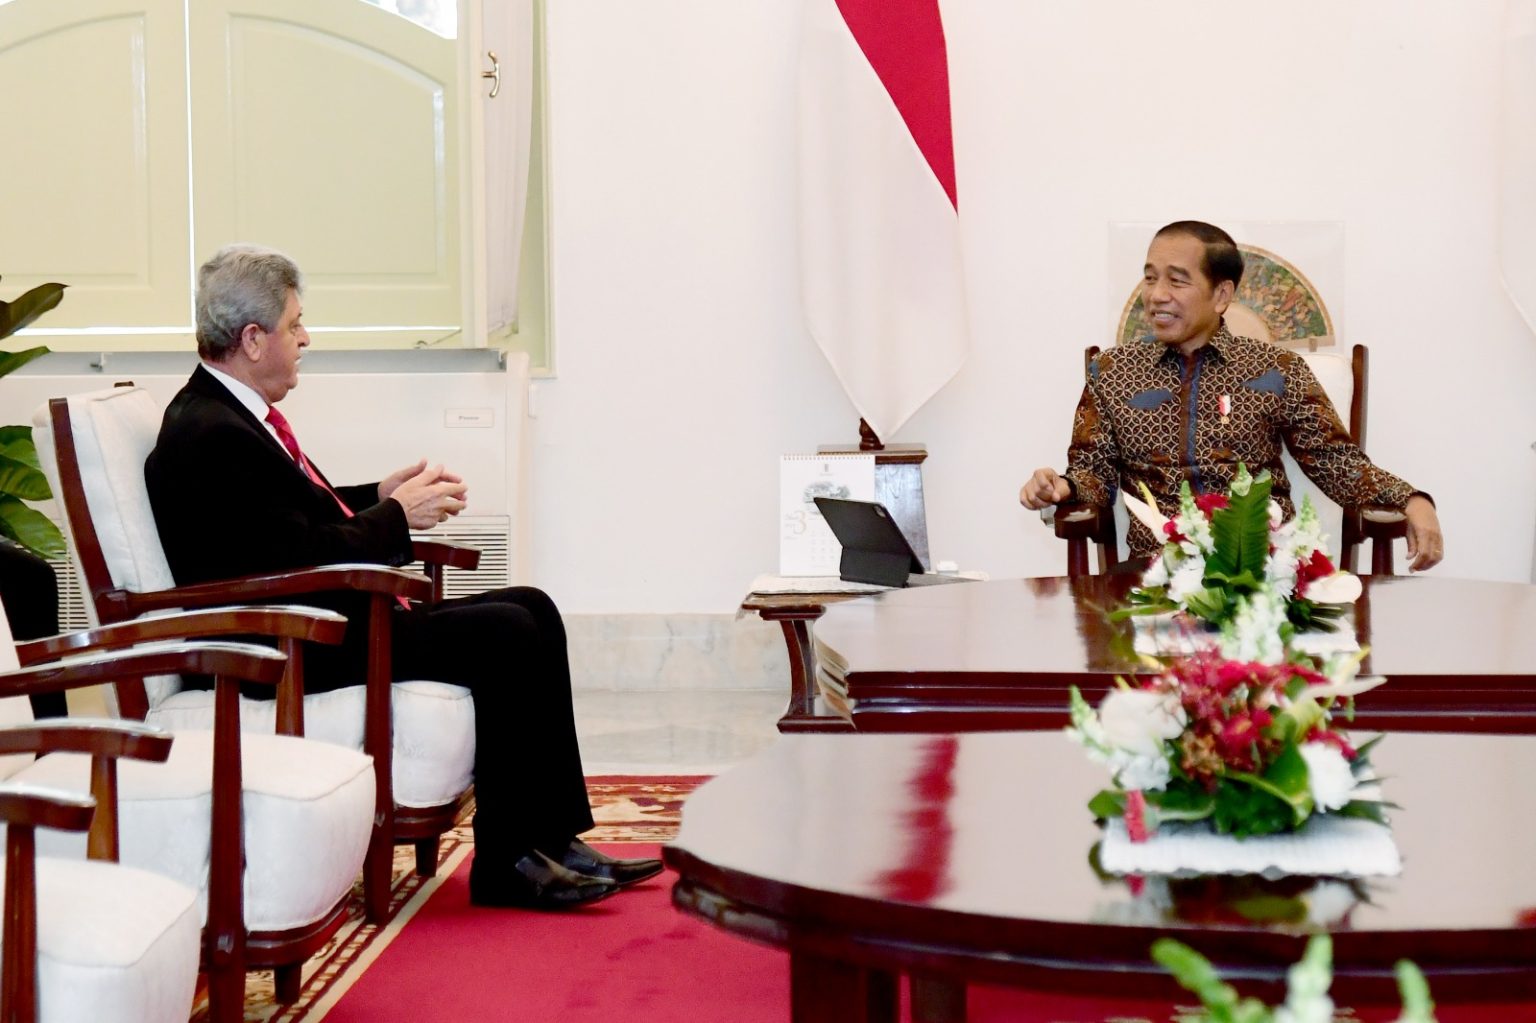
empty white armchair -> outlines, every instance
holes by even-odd
[[[223,1023],[241,1019],[246,969],[273,969],[280,999],[291,1000],[298,994],[301,966],[339,927],[371,834],[375,790],[371,759],[358,751],[283,735],[243,735],[238,726],[238,684],[276,685],[283,677],[288,658],[276,650],[241,642],[172,642],[168,636],[264,635],[335,642],[346,624],[338,615],[306,609],[250,608],[203,611],[153,618],[13,645],[8,625],[0,615],[0,721],[25,723],[31,716],[28,694],[185,671],[215,676],[215,729],[181,731],[163,763],[128,762],[109,771],[92,755],[58,743],[33,762],[0,745],[0,777],[10,782],[96,796],[98,804],[118,806],[117,816],[97,819],[87,840],[74,833],[44,833],[37,845],[45,856],[118,858],[189,891],[194,924],[203,923],[202,962],[209,975],[210,1016]]]
[[[7,781],[0,784],[0,818],[6,825],[4,956],[0,972],[0,1017],[11,1023],[89,1020],[115,1023],[180,1023],[187,1018],[194,992],[199,956],[199,916],[195,892],[186,885],[105,859],[61,860],[36,855],[34,833],[39,829],[86,830],[94,820],[110,821],[113,811],[110,792],[101,793],[102,813],[96,814],[98,798]],[[24,754],[71,750],[114,766],[119,758],[164,762],[171,748],[171,736],[157,730],[114,722],[54,721],[0,728],[0,753]]]

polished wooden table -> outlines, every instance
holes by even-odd
[[[1120,605],[1135,580],[1128,575],[1014,580],[893,591],[829,607],[815,628],[816,678],[828,700],[860,731],[978,731],[1046,727],[1066,722],[1066,686],[1076,683],[1092,701],[1129,668],[1115,633],[1130,626],[1107,624],[1103,611]],[[1387,676],[1388,683],[1358,701],[1359,722],[1372,728],[1536,732],[1536,585],[1426,577],[1365,577],[1365,592],[1353,613],[1357,639],[1370,651],[1363,670]]]
[[[1106,780],[1104,771],[1058,732],[949,735],[793,735],[695,791],[684,808],[680,835],[663,855],[678,875],[674,905],[731,932],[788,949],[791,960],[791,1013],[796,1023],[867,1023],[895,1020],[895,977],[912,976],[916,1020],[963,1020],[966,981],[1108,996],[1175,997],[1176,990],[1147,954],[1153,939],[1168,934],[1195,946],[1245,989],[1272,994],[1312,931],[1329,930],[1335,938],[1335,997],[1350,1005],[1395,1003],[1392,963],[1410,957],[1425,971],[1439,1003],[1532,1000],[1536,994],[1536,821],[1522,793],[1536,773],[1536,736],[1411,734],[1389,735],[1374,754],[1397,810],[1393,830],[1406,867],[1399,877],[1353,881],[1259,877],[1118,878],[1098,872],[1094,852],[1100,833],[1084,804]]]

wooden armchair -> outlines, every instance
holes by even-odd
[[[183,1023],[192,1003],[198,964],[198,893],[184,885],[141,870],[120,866],[104,838],[116,834],[115,778],[118,757],[164,763],[171,749],[171,735],[135,723],[56,721],[0,728],[0,755],[74,752],[91,757],[96,778],[93,796],[8,782],[0,783],[0,821],[6,825],[3,959],[0,963],[0,1018],[9,1023],[30,1023],[35,1020],[127,1020]],[[93,832],[93,854],[90,862],[37,858],[34,835],[38,828]]]
[[[1100,574],[1108,571],[1119,562],[1119,538],[1124,529],[1122,512],[1077,502],[1062,502],[1049,517],[1057,536],[1068,543],[1068,576],[1089,575],[1088,547],[1095,547]],[[1374,506],[1352,506],[1340,508],[1341,519],[1337,535],[1340,542],[1339,567],[1355,572],[1357,547],[1366,540],[1371,542],[1371,574],[1390,575],[1394,572],[1393,541],[1406,536],[1406,518],[1400,510]],[[1302,354],[1337,410],[1348,410],[1347,427],[1353,440],[1364,449],[1369,356],[1364,345],[1355,345],[1349,358],[1334,352],[1307,352]],[[1337,507],[1310,482],[1287,451],[1281,457],[1298,503],[1302,494],[1310,494],[1315,506]],[[1090,362],[1102,350],[1094,345],[1085,351],[1085,376]]]
[[[143,464],[157,437],[163,411],[145,390],[132,386],[55,399],[33,417],[39,457],[65,510],[66,530],[96,620],[106,624],[169,608],[207,607],[349,589],[370,595],[367,628],[369,653],[366,685],[305,697],[298,643],[289,641],[290,675],[278,692],[274,709],[247,701],[242,718],[248,727],[274,728],[280,735],[309,736],[359,749],[373,757],[377,786],[375,822],[364,871],[365,913],[375,923],[386,918],[394,843],[415,844],[417,871],[428,876],[435,872],[439,836],[453,826],[469,799],[475,746],[473,704],[466,688],[430,681],[391,682],[391,613],[396,597],[418,600],[440,599],[443,567],[473,568],[479,559],[473,548],[417,540],[415,555],[428,565],[428,575],[374,565],[341,565],[176,587],[161,547],[143,478]],[[127,717],[181,727],[207,727],[214,711],[205,693],[179,692],[179,679],[118,685],[119,712]]]
[[[39,848],[48,859],[115,858],[190,890],[193,933],[200,918],[199,890],[207,886],[202,961],[209,974],[210,1016],[223,1023],[241,1019],[246,969],[273,968],[280,996],[296,996],[300,967],[338,928],[371,831],[373,766],[361,753],[287,736],[243,736],[238,723],[240,682],[277,686],[285,675],[287,658],[277,650],[245,643],[168,641],[171,636],[268,634],[287,640],[339,641],[346,622],[330,612],[261,607],[166,616],[15,645],[0,617],[0,667],[15,668],[0,674],[0,719],[29,716],[25,696],[72,687],[116,683],[184,671],[214,676],[217,711],[214,732],[180,731],[165,763],[118,765],[96,752],[80,756],[89,724],[62,720],[47,754],[27,765],[0,759],[0,775],[10,782],[94,794],[99,807],[120,809],[97,814],[84,850],[64,836],[39,835]],[[179,1015],[186,1019],[190,990]],[[139,725],[129,735],[151,734]]]

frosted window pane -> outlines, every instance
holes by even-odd
[[[362,0],[382,9],[398,15],[444,38],[456,38],[457,20],[457,0]]]

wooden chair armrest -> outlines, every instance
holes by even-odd
[[[1056,506],[1054,521],[1055,534],[1060,538],[1066,540],[1081,539],[1096,542],[1103,529],[1103,523],[1106,518],[1104,508],[1079,502],[1062,502]],[[1108,517],[1112,524],[1113,517]]]
[[[481,555],[479,550],[471,546],[443,541],[416,539],[413,543],[413,556],[416,560],[428,565],[437,565],[472,570],[478,567]]]
[[[251,644],[219,641],[194,643],[154,643],[124,650],[100,651],[66,657],[10,672],[0,673],[0,695],[28,695],[157,675],[190,672],[238,679],[275,686],[282,678],[287,659],[280,651]]]
[[[96,804],[93,797],[64,790],[10,782],[0,783],[0,821],[25,828],[46,827],[69,831],[86,831],[90,827]]]
[[[113,719],[63,718],[38,721],[30,724],[0,728],[0,754],[69,752],[114,758],[127,758],[162,763],[169,757],[173,737],[168,731],[138,723]]]
[[[277,573],[262,574],[143,593],[120,590],[110,591],[102,596],[103,616],[115,619],[131,618],[148,611],[168,609],[208,607],[320,592],[348,590],[425,600],[431,593],[430,579],[420,573],[371,564],[339,564]]]
[[[341,642],[347,624],[345,616],[330,611],[300,606],[234,606],[155,615],[91,629],[16,644],[17,655],[23,666],[87,651],[119,648],[150,641],[173,639],[181,640],[230,636],[261,635],[334,644]]]

